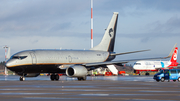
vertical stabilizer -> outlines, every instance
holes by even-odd
[[[176,62],[177,60],[178,48],[179,47],[175,47],[174,52],[171,57],[171,61],[170,59],[171,62]]]
[[[93,48],[89,49],[92,50],[97,50],[104,51],[113,52],[114,50],[115,39],[116,33],[117,24],[118,18],[118,12],[114,12],[114,13],[110,22],[108,26],[102,39],[100,43],[101,44],[99,44]]]
[[[168,69],[171,69],[178,66],[179,63],[177,61],[178,47],[176,47],[175,46],[174,51],[171,57],[170,62],[172,63],[167,67],[172,67]]]

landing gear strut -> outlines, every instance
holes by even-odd
[[[53,81],[55,80],[58,81],[59,79],[59,75],[57,74],[51,74],[50,78],[52,82]]]

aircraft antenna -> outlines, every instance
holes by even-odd
[[[91,48],[93,48],[93,0],[91,0]]]

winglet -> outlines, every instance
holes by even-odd
[[[164,58],[170,58],[172,55],[176,47],[177,43],[176,43],[171,51],[167,57]]]

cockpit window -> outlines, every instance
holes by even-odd
[[[28,56],[13,56],[12,59],[20,59],[21,60],[26,58]]]
[[[136,63],[133,65],[141,65],[141,63]]]

